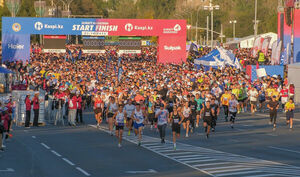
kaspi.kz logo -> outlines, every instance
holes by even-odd
[[[12,26],[13,31],[18,32],[21,30],[21,25],[18,23],[14,23]]]
[[[43,23],[39,22],[36,22],[34,26],[34,27],[36,30],[40,30],[43,29]]]
[[[133,25],[131,23],[127,23],[125,26],[125,30],[129,32],[133,30]]]

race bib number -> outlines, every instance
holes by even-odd
[[[206,112],[205,115],[206,116],[210,116],[210,112]]]
[[[179,123],[179,119],[174,119],[174,123]]]

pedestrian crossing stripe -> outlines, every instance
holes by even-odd
[[[278,176],[282,177],[287,176],[300,177],[300,167],[285,164],[271,161],[263,160],[255,158],[209,149],[190,145],[181,143],[177,143],[176,150],[173,149],[173,143],[167,140],[165,144],[160,143],[160,139],[149,136],[143,135],[142,138],[142,147],[155,153],[172,160],[185,165],[199,171],[211,176],[222,177],[270,177],[274,177]],[[139,144],[136,136],[125,136],[128,134],[124,133],[123,139],[135,144]],[[106,127],[103,127],[99,130],[109,133]],[[93,124],[89,126],[96,128]]]

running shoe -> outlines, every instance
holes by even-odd
[[[188,137],[188,134],[186,134],[186,137]]]
[[[269,121],[269,125],[273,124],[272,123],[272,121]]]
[[[139,140],[138,145],[139,146],[141,146],[141,142]]]
[[[231,126],[232,130],[234,128],[232,123]]]
[[[119,143],[118,146],[120,148],[123,146]]]
[[[215,132],[215,128],[212,128],[212,132]]]
[[[174,144],[173,149],[176,150],[176,144]]]
[[[128,134],[129,137],[131,133],[131,132],[129,129]]]
[[[208,139],[209,138],[209,134],[206,134],[206,138]]]

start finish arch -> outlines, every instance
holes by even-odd
[[[95,36],[158,36],[158,63],[180,63],[186,60],[186,20],[170,20],[148,19],[97,19],[75,18],[36,18],[18,17],[14,18],[8,17],[2,17],[2,55],[3,61],[29,60],[30,56],[30,34],[55,35],[72,35]]]

